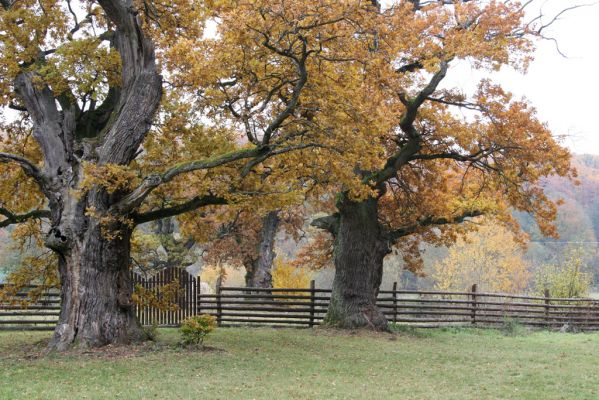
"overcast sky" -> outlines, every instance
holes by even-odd
[[[566,135],[565,144],[575,152],[599,154],[599,99],[599,3],[588,7],[584,7],[567,12],[543,34],[556,38],[560,49],[568,58],[565,58],[559,54],[554,43],[550,41],[542,41],[538,43],[535,59],[525,76],[508,69],[492,76],[493,80],[519,96],[526,96],[537,109],[540,119],[547,122],[556,135]],[[542,7],[546,23],[562,9],[577,4],[590,4],[594,0],[537,0],[529,9],[530,16],[536,15]],[[467,66],[453,66],[454,72],[447,77],[461,87],[473,86],[480,79],[481,75]]]
[[[544,16],[543,20],[546,24],[563,9],[576,5],[591,4],[591,6],[583,7],[566,12],[549,28],[543,34],[556,39],[561,51],[567,58],[559,54],[554,43],[550,41],[539,41],[535,58],[526,76],[507,68],[490,76],[494,80],[519,97],[526,96],[538,110],[539,118],[548,123],[555,135],[566,135],[565,144],[576,153],[586,153],[599,154],[599,99],[599,0],[535,0],[527,7],[529,19],[534,18],[541,11]],[[445,86],[458,86],[468,92],[472,92],[481,78],[489,75],[472,70],[466,63],[452,66]],[[383,0],[383,4],[390,4],[395,0]]]

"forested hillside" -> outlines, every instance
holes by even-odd
[[[564,265],[569,254],[573,252],[581,255],[585,271],[593,274],[595,287],[599,280],[599,155],[574,155],[573,163],[578,171],[578,183],[562,178],[551,177],[545,181],[545,192],[554,200],[562,199],[563,203],[559,208],[556,224],[560,236],[556,239],[542,235],[530,215],[516,212],[517,219],[525,232],[529,234],[530,240],[522,257],[528,266],[531,277],[529,283],[533,284],[534,274],[548,265]],[[439,263],[447,262],[450,255],[448,249],[442,247],[438,248],[426,246],[424,256],[424,275],[417,277],[403,269],[400,257],[390,255],[386,260],[386,268],[383,287],[390,287],[395,280],[403,287],[429,289],[442,285],[441,279],[434,279],[439,273],[438,269]],[[485,240],[474,234],[467,244],[461,244],[458,252],[470,254],[473,258],[481,258],[480,251],[493,252]],[[520,254],[519,249],[515,246],[513,251]],[[463,269],[468,269],[468,265],[459,265]],[[464,282],[461,289],[465,289],[468,285]],[[493,271],[493,265],[486,271]]]
[[[599,247],[597,241],[599,237],[599,155],[575,155],[574,164],[578,171],[578,184],[559,178],[551,178],[547,181],[546,192],[554,199],[563,199],[564,203],[559,209],[557,224],[560,236],[558,240],[541,236],[528,216],[518,216],[523,227],[531,236],[531,244],[527,256],[533,264],[541,264],[547,262],[558,262],[566,249],[575,247],[582,249],[588,264],[595,270],[595,274],[599,276],[597,268],[599,264]]]

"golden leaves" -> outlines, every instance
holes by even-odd
[[[530,275],[528,266],[523,259],[523,249],[508,230],[500,225],[493,225],[488,219],[485,224],[481,225],[476,232],[469,233],[465,238],[457,240],[456,244],[450,248],[448,256],[434,265],[432,277],[435,281],[435,288],[444,291],[460,291],[467,290],[471,285],[476,283],[480,291],[521,294],[526,288]]]
[[[415,13],[407,0],[378,13],[365,1],[309,0],[194,0],[156,1],[134,0],[134,8],[155,47],[165,84],[163,102],[138,159],[129,166],[83,164],[83,178],[75,189],[81,193],[98,187],[117,197],[138,186],[142,177],[191,160],[208,159],[246,148],[261,148],[267,151],[298,147],[303,149],[270,157],[249,169],[248,159],[182,175],[154,190],[139,211],[155,210],[207,195],[226,199],[229,208],[210,207],[179,217],[182,229],[200,241],[213,239],[215,228],[243,213],[242,230],[250,244],[242,245],[231,236],[221,244],[224,255],[239,245],[241,255],[255,253],[256,216],[271,210],[301,206],[307,193],[316,202],[327,202],[335,192],[347,192],[353,200],[383,195],[364,178],[384,168],[411,138],[400,124],[410,103],[418,98],[441,63],[461,59],[470,60],[475,68],[498,68],[504,64],[524,69],[534,50],[520,5],[512,2],[459,2],[449,7],[436,2]],[[448,218],[472,209],[492,213],[507,222],[512,208],[534,213],[544,233],[551,234],[555,208],[540,189],[541,178],[552,173],[573,177],[568,152],[561,147],[525,100],[515,100],[498,85],[483,81],[473,97],[456,90],[434,90],[417,111],[413,128],[421,138],[420,149],[387,183],[387,191],[380,200],[381,219],[389,229],[405,226],[431,216]],[[0,93],[2,106],[16,99],[9,84],[22,69],[35,70],[41,82],[49,85],[56,95],[75,97],[82,110],[94,108],[119,81],[120,58],[105,39],[111,28],[93,2],[78,4],[88,17],[76,25],[74,16],[56,0],[21,0],[8,10],[0,11],[0,49],[5,57],[0,62]],[[38,207],[40,194],[24,180],[23,173],[1,167],[0,197],[17,210]],[[437,243],[451,242],[469,228],[420,229],[421,240]],[[111,216],[87,210],[105,226],[132,225],[126,216]],[[415,260],[419,241],[411,239],[400,245],[407,259]],[[21,136],[24,146],[18,151],[41,163],[38,150]],[[317,255],[327,256],[330,242],[318,240]],[[11,139],[3,147],[14,150],[19,141]],[[204,35],[207,24],[214,25],[214,35]],[[15,193],[28,195],[19,205]],[[472,111],[466,117],[456,110]]]
[[[96,37],[91,37],[69,41],[63,44],[53,54],[46,57],[45,62],[37,70],[44,83],[50,86],[57,97],[66,92],[70,96],[74,96],[73,100],[99,102],[105,98],[109,87],[118,87],[120,83],[121,60],[118,52],[110,49]]]
[[[274,267],[272,272],[273,284],[273,288],[293,288],[302,289],[309,288],[310,285],[311,275],[308,269],[304,267],[299,267],[294,265],[279,258],[274,260]]]
[[[109,193],[114,193],[118,191],[125,191],[136,186],[141,182],[136,173],[127,166],[112,164],[107,164],[101,165],[83,162],[83,170],[84,176],[79,186],[79,192],[87,191],[95,186],[99,186],[103,188]]]
[[[180,287],[179,282],[173,282],[159,286],[154,289],[146,289],[140,284],[136,284],[132,296],[133,302],[140,307],[154,308],[163,311],[177,311],[179,308],[178,301],[183,289]]]

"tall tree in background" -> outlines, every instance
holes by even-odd
[[[348,134],[354,127],[343,123],[347,112],[337,76],[346,75],[341,69],[349,43],[360,42],[362,4],[342,5],[333,1],[272,2],[268,1],[236,2],[100,0],[96,1],[2,0],[0,15],[0,50],[0,104],[21,113],[16,122],[4,121],[0,157],[3,179],[0,190],[2,226],[23,223],[43,234],[43,243],[57,258],[62,300],[61,311],[51,347],[62,350],[75,343],[85,347],[141,340],[144,335],[132,309],[129,270],[132,233],[135,225],[215,205],[242,202],[244,198],[263,196],[264,201],[288,203],[294,201],[293,191],[302,187],[300,160],[310,160],[305,149],[328,146],[325,140],[330,124],[318,125],[311,99],[332,103],[327,111],[340,114],[334,120],[346,127],[339,134]],[[219,21],[215,38],[204,38],[204,22],[213,17]],[[203,214],[198,212],[181,221],[183,228],[196,224]]]
[[[246,287],[267,288],[273,288],[272,272],[275,259],[277,255],[275,251],[275,241],[278,232],[282,231],[297,241],[299,237],[304,220],[303,215],[298,211],[301,207],[267,211],[263,215],[252,210],[239,210],[231,217],[214,229],[215,233],[204,246],[205,253],[204,260],[206,264],[219,265],[224,264],[236,268],[245,268],[245,279]]]
[[[493,215],[498,221],[517,229],[510,213],[514,209],[532,213],[543,232],[549,235],[556,233],[550,223],[555,216],[556,207],[543,193],[539,179],[550,174],[571,175],[568,152],[556,142],[545,125],[537,120],[534,109],[524,100],[516,100],[499,86],[484,80],[473,95],[444,87],[452,63],[469,61],[473,68],[495,70],[507,65],[524,72],[534,50],[531,39],[537,35],[532,26],[523,21],[523,6],[517,2],[454,2],[450,8],[443,2],[430,2],[426,5],[411,1],[397,1],[393,7],[380,11],[377,27],[373,33],[372,61],[364,66],[363,91],[378,105],[377,120],[369,130],[356,130],[352,138],[362,152],[351,152],[355,157],[337,157],[335,173],[351,171],[360,184],[352,184],[345,174],[340,178],[334,213],[312,223],[333,234],[335,274],[331,302],[324,322],[341,327],[370,327],[374,329],[387,329],[387,320],[375,304],[382,276],[383,260],[393,246],[398,247],[411,268],[418,269],[419,243],[448,244],[455,241],[457,233],[474,227],[467,224],[457,225],[473,217],[484,214]]]

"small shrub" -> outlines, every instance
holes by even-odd
[[[145,326],[142,328],[145,335],[146,335],[147,339],[154,342],[157,341],[159,333],[158,330],[158,326],[155,322],[151,325],[147,326]]]
[[[538,296],[543,297],[547,289],[550,297],[557,298],[580,298],[587,297],[589,294],[593,277],[591,273],[586,272],[589,268],[583,257],[582,249],[575,249],[567,251],[566,258],[560,265],[548,265],[544,266],[537,271],[535,278],[535,283],[532,294]]]
[[[506,336],[522,336],[527,332],[525,327],[516,320],[512,318],[505,317],[503,322],[502,331]]]
[[[205,337],[216,328],[216,317],[206,314],[194,316],[188,318],[183,321],[180,330],[182,337],[182,343],[185,345],[202,345]]]

